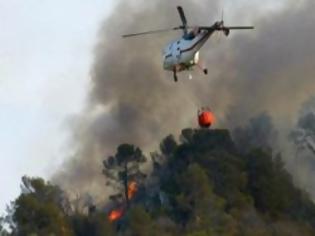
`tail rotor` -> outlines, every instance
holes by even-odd
[[[216,38],[216,42],[219,43],[220,43],[220,42],[222,38],[221,35],[222,37],[222,33],[224,33],[226,37],[227,35],[228,37],[229,32],[226,32],[224,29],[224,10],[222,9],[221,13],[221,17],[220,21],[216,22],[216,25],[218,30]]]
[[[221,14],[220,29],[224,34],[225,36],[229,36],[230,32],[230,29],[226,27],[225,28],[224,21],[224,10],[222,10]]]

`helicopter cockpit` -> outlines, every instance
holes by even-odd
[[[195,32],[193,31],[190,32],[183,36],[183,39],[188,40],[193,40],[196,36]]]
[[[194,27],[193,30],[192,30],[188,33],[186,33],[183,37],[183,39],[187,40],[191,40],[190,41],[194,39],[200,32],[200,29],[198,27]]]

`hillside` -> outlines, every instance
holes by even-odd
[[[24,193],[15,200],[12,212],[8,214],[11,218],[12,235],[28,235],[38,233],[34,235],[48,235],[52,233],[56,235],[178,235],[196,236],[217,235],[315,235],[315,206],[306,193],[295,187],[289,173],[285,170],[280,154],[276,154],[261,148],[249,149],[243,148],[241,153],[231,138],[228,130],[184,129],[178,141],[171,135],[161,141],[160,150],[151,154],[153,169],[152,173],[148,175],[142,173],[140,168],[146,159],[139,148],[125,144],[118,147],[116,154],[103,162],[103,170],[106,177],[110,172],[112,182],[120,187],[115,195],[110,196],[112,209],[121,209],[122,214],[116,220],[108,221],[108,213],[104,210],[106,206],[100,207],[89,206],[89,214],[74,210],[74,203],[70,201],[59,187],[37,178],[23,178]],[[137,188],[130,192],[128,183],[132,181],[137,184]],[[127,173],[123,172],[126,167],[130,168]],[[118,174],[115,178],[113,173]]]

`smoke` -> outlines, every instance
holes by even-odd
[[[292,157],[290,168],[295,177],[297,183],[305,189],[314,199],[315,195],[314,181],[313,181],[315,174],[315,99],[311,98],[310,100],[306,102],[301,110],[300,115],[295,127],[291,132],[289,136],[289,140],[293,143],[292,147],[294,151],[294,155]]]
[[[219,17],[222,6],[216,0],[175,1],[139,1],[121,0],[112,14],[101,27],[98,37],[98,43],[95,48],[95,60],[91,70],[92,77],[89,104],[83,113],[72,120],[76,148],[73,156],[54,177],[54,181],[73,191],[88,191],[100,199],[105,199],[106,188],[104,178],[101,173],[101,160],[114,153],[117,145],[127,142],[140,146],[145,151],[150,151],[158,146],[157,142],[170,133],[178,133],[184,127],[197,126],[196,117],[197,110],[202,106],[210,106],[218,119],[217,127],[234,128],[245,124],[250,118],[265,112],[270,115],[274,124],[280,132],[283,142],[297,118],[301,105],[315,93],[314,73],[315,69],[315,33],[313,23],[315,19],[315,3],[311,0],[303,2],[287,2],[288,6],[279,12],[267,14],[254,14],[259,8],[246,9],[239,7],[233,13],[233,19],[229,18],[227,24],[250,23],[255,25],[256,30],[249,32],[232,32],[230,38],[226,39],[223,36],[219,44],[213,39],[205,45],[200,54],[208,66],[209,75],[205,76],[199,71],[193,72],[193,80],[188,80],[188,72],[181,73],[177,84],[173,82],[171,73],[162,70],[161,51],[167,42],[179,36],[179,32],[126,39],[122,39],[119,35],[145,30],[173,27],[181,23],[174,7],[181,4],[186,10],[188,21],[192,24],[210,25]],[[245,21],[251,18],[251,22]]]
[[[270,115],[263,113],[258,116],[251,118],[246,126],[242,127],[238,127],[234,129],[232,133],[234,140],[235,144],[237,145],[238,149],[244,153],[246,153],[251,150],[257,148],[263,149],[263,150],[268,152],[271,150],[276,151],[278,147],[277,141],[278,137],[277,132],[273,124]]]

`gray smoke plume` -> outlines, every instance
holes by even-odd
[[[289,140],[293,143],[292,147],[294,152],[290,167],[291,171],[294,175],[297,183],[310,193],[314,200],[315,197],[315,184],[313,180],[315,175],[315,99],[313,98],[306,102],[301,110],[299,118],[294,129],[290,132]]]
[[[202,106],[210,106],[216,115],[218,122],[215,127],[233,128],[243,125],[251,118],[263,112],[268,112],[282,137],[286,137],[297,118],[299,109],[305,101],[315,94],[314,74],[315,70],[315,33],[314,29],[315,15],[315,1],[288,1],[286,9],[268,14],[258,14],[259,8],[244,9],[240,7],[233,9],[233,17],[228,19],[226,23],[237,24],[251,23],[255,25],[256,30],[248,32],[232,32],[229,38],[222,37],[220,43],[215,42],[215,37],[207,43],[200,54],[208,66],[209,76],[204,76],[199,70],[193,73],[194,80],[188,80],[188,73],[181,73],[177,84],[172,81],[172,74],[162,70],[161,51],[167,42],[179,36],[179,32],[126,39],[122,39],[120,35],[134,32],[175,26],[181,24],[175,6],[182,5],[186,11],[188,21],[192,24],[211,25],[214,20],[218,20],[222,8],[217,1],[210,0],[180,1],[169,1],[121,0],[111,15],[102,26],[98,36],[98,43],[95,49],[95,61],[91,71],[92,78],[89,104],[85,111],[72,122],[76,149],[72,157],[53,178],[56,182],[74,191],[88,191],[97,197],[105,198],[106,189],[104,178],[101,173],[101,164],[103,159],[114,152],[117,145],[127,142],[139,145],[145,152],[156,148],[160,139],[170,133],[178,134],[182,128],[197,126],[196,117],[197,110]]]
[[[277,132],[273,124],[270,115],[263,113],[258,116],[251,118],[248,123],[243,127],[238,127],[233,130],[232,134],[234,141],[237,146],[239,150],[245,153],[253,149],[258,148],[262,149],[267,152],[272,151],[276,151],[278,147],[277,140],[278,142],[278,137]]]

